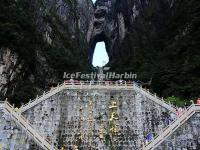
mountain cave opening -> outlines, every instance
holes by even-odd
[[[92,1],[95,5],[95,2],[98,0],[92,0]]]
[[[95,47],[92,59],[92,65],[95,67],[102,67],[106,65],[109,61],[109,57],[107,51],[106,52],[106,47],[104,42],[98,42]]]

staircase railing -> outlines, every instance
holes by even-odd
[[[42,102],[48,98],[63,90],[65,87],[64,83],[60,85],[59,85],[55,88],[53,88],[47,92],[44,92],[43,95],[42,95],[38,97],[37,95],[36,99],[33,100],[28,102],[27,104],[23,105],[22,106],[20,109],[21,112],[23,112],[29,109]]]
[[[76,82],[72,83],[68,82],[65,82],[61,84],[47,92],[45,92],[39,97],[35,97],[37,98],[33,100],[24,105],[20,108],[20,111],[23,112],[42,102],[48,98],[61,91],[64,89],[90,89],[95,88],[102,89],[100,88],[111,89],[130,89],[130,90],[134,89],[137,91],[142,93],[150,99],[158,104],[175,113],[176,112],[176,108],[166,102],[162,99],[135,84],[123,82],[124,83],[110,83],[107,81],[96,81],[94,82],[88,81],[84,82]]]
[[[69,83],[65,82],[61,84],[54,88],[53,88],[47,92],[44,92],[43,95],[40,96],[35,99],[30,101],[26,104],[21,107],[20,110],[22,112],[23,112],[33,107],[42,102],[48,98],[65,89],[85,89],[98,88],[115,89],[123,89],[121,88],[128,89],[132,89],[132,84],[126,84],[126,82],[122,84],[109,84],[105,81],[98,82],[98,81],[96,82],[87,82]]]
[[[14,120],[14,122],[15,120],[17,124],[18,123],[20,127],[26,131],[26,133],[28,133],[37,144],[38,142],[39,146],[40,146],[45,150],[59,150],[53,146],[52,142],[51,142],[48,140],[37,131],[36,131],[30,123],[19,113],[15,111],[13,106],[9,104],[6,100],[4,103],[4,107],[5,109]]]
[[[182,125],[193,115],[197,112],[200,112],[200,105],[195,105],[193,104],[176,119],[169,125],[165,128],[155,137],[154,136],[154,140],[153,140],[143,147],[143,150],[152,150],[154,149],[158,146],[165,140],[173,133]]]
[[[150,99],[161,106],[169,110],[174,113],[176,113],[176,108],[172,105],[166,102],[166,100],[165,102],[163,98],[160,98],[155,94],[150,93],[150,91],[145,89],[141,87],[136,84],[133,84],[133,88],[137,91],[148,97]]]

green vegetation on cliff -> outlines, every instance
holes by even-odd
[[[7,86],[8,88],[8,92],[6,96],[1,98],[9,97],[10,101],[19,104],[20,102],[24,102],[30,99],[35,97],[38,92],[42,89],[48,88],[49,82],[56,82],[62,80],[63,74],[65,71],[72,72],[80,70],[84,70],[87,66],[85,62],[87,62],[87,58],[84,53],[86,44],[83,38],[82,33],[78,28],[77,23],[76,26],[75,32],[72,37],[72,35],[68,28],[68,26],[63,24],[61,20],[58,16],[54,9],[50,9],[49,12],[45,12],[41,18],[37,18],[39,14],[39,8],[37,8],[25,0],[20,1],[6,0],[2,0],[0,4],[0,44],[1,48],[8,48],[17,53],[19,57],[18,63],[22,64],[22,72],[12,82],[8,82]],[[37,29],[44,28],[48,25],[52,29],[51,34],[49,35],[52,41],[50,45],[44,37],[46,33]],[[75,22],[78,22],[76,16],[76,12],[71,12],[73,13]],[[36,19],[44,20],[39,24],[37,23]],[[37,4],[42,6],[42,1],[38,1]],[[73,10],[76,3],[73,2]],[[45,60],[47,61],[40,61]]]
[[[30,63],[30,64],[34,61],[35,57],[35,49],[37,49],[41,45],[40,41],[41,41],[39,36],[40,36],[36,30],[35,24],[32,18],[32,14],[25,9],[26,6],[25,3],[11,0],[2,0],[0,4],[0,43],[1,47],[9,48],[13,50],[19,54],[19,57],[26,61],[26,63]]]
[[[176,0],[174,6],[165,5],[163,0],[152,0],[147,8],[146,6],[131,26],[129,18],[125,18],[126,25],[130,25],[128,32],[124,40],[119,47],[121,53],[113,65],[112,69],[119,72],[130,71],[138,74],[139,80],[146,81],[153,79],[151,88],[156,92],[163,96],[168,97],[173,95],[181,100],[184,99],[193,99],[200,96],[200,28],[200,0]],[[33,97],[41,89],[47,88],[48,82],[55,80],[55,82],[62,79],[63,72],[68,71],[68,72],[83,71],[87,71],[87,44],[85,40],[85,36],[78,28],[78,19],[79,15],[77,11],[76,1],[69,0],[65,0],[70,10],[69,16],[73,23],[74,29],[73,34],[67,24],[60,19],[55,9],[48,9],[44,8],[44,12],[37,12],[42,5],[39,4],[44,1],[37,1],[37,6],[32,6],[25,0],[20,1],[6,0],[2,0],[0,4],[0,43],[1,47],[9,48],[14,51],[19,55],[19,63],[22,63],[24,71],[11,83],[8,83],[8,95],[14,102],[19,101],[26,100]],[[40,27],[44,28],[47,26],[51,28],[51,33],[48,33],[52,41],[51,45],[44,39],[45,31],[40,32]],[[47,63],[42,66],[38,57],[44,57]],[[53,71],[51,75],[47,75],[48,69]],[[36,14],[41,15],[38,22]],[[121,4],[119,10],[123,9]],[[131,5],[133,0],[129,0]],[[40,20],[42,24],[37,24]],[[122,1],[116,1],[119,3]]]
[[[200,25],[200,0],[177,0],[175,4],[172,8],[162,4],[162,1],[151,1],[150,6],[145,9],[143,13],[139,15],[134,23],[130,28],[130,31],[120,47],[120,51],[123,52],[118,59],[115,65],[114,70],[122,72],[123,71],[133,71],[137,73],[140,81],[149,81],[152,76],[152,89],[156,92],[163,96],[169,96],[174,95],[181,98],[188,99],[200,96]]]

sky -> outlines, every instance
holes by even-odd
[[[96,1],[96,0],[92,0],[94,4]]]
[[[92,63],[94,67],[98,66],[100,67],[104,66],[109,62],[109,58],[106,51],[105,44],[104,42],[98,42],[96,45],[93,57],[93,63]]]

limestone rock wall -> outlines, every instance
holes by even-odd
[[[158,10],[168,8],[170,12],[169,13],[173,11],[173,7],[175,3],[175,0],[161,0],[157,1],[147,0],[97,0],[95,4],[93,17],[90,21],[90,25],[88,29],[87,40],[89,43],[88,54],[89,52],[89,63],[92,64],[92,59],[96,43],[99,42],[105,42],[106,48],[109,58],[109,66],[113,67],[118,64],[118,62],[122,56],[126,55],[121,47],[127,41],[126,36],[128,39],[132,32],[138,34],[138,35],[132,35],[133,39],[136,36],[139,38],[143,31],[137,28],[141,25],[137,22],[142,19],[147,17],[148,19],[146,12],[152,13],[152,9],[154,9],[156,14],[162,13]],[[141,24],[150,23],[154,21],[153,17],[152,20],[145,21]],[[158,18],[156,19],[159,25],[163,21]],[[132,47],[137,47],[137,43],[132,43]],[[138,32],[133,32],[134,30],[138,30]],[[156,6],[154,7],[152,8],[152,6]]]
[[[51,76],[52,70],[49,66],[44,56],[42,56],[41,52],[37,51],[37,60],[35,61],[35,65],[37,66],[34,70],[34,72],[29,70],[30,68],[26,64],[22,58],[15,52],[15,50],[7,48],[0,48],[0,99],[3,100],[6,98],[11,97],[15,94],[18,95],[15,93],[17,88],[18,92],[19,92],[19,88],[16,87],[20,87],[22,82],[26,80],[27,80],[31,83],[40,83],[37,89],[38,93],[41,89],[41,88],[45,88],[45,84],[49,82],[50,81],[49,77]],[[20,99],[21,103],[25,102],[25,99],[21,100]],[[25,83],[23,86],[27,86]],[[35,88],[33,84],[33,89]],[[16,100],[15,103],[17,103]]]
[[[0,50],[0,94],[3,96],[5,96],[6,93],[8,88],[8,83],[13,81],[16,77],[21,71],[22,66],[18,62],[18,56],[17,54],[12,52],[10,49],[2,48]]]
[[[11,41],[9,46],[9,44],[3,42],[0,46],[0,98],[8,97],[12,102],[18,105],[21,103],[26,102],[21,100],[22,98],[27,100],[34,97],[36,94],[40,94],[40,90],[47,89],[49,84],[56,82],[62,78],[62,74],[66,71],[69,71],[67,64],[65,69],[57,65],[64,70],[59,73],[57,71],[58,67],[54,67],[53,59],[51,57],[54,53],[58,53],[60,55],[65,54],[64,58],[70,57],[67,60],[69,66],[77,66],[75,68],[79,70],[83,70],[82,66],[84,66],[87,61],[87,52],[86,54],[87,46],[86,35],[89,27],[89,23],[94,10],[92,0],[22,0],[18,7],[18,2],[12,6],[12,3],[8,3],[6,7],[12,7],[11,11],[20,7],[20,11],[29,14],[26,16],[33,19],[21,20],[16,23],[17,26],[23,30],[23,26],[28,22],[34,21],[22,34],[25,39],[31,39],[24,42],[21,40]],[[7,17],[6,22],[9,24],[15,24]],[[28,87],[32,90],[21,90],[23,87]],[[27,34],[25,32],[29,33],[33,30],[37,30],[38,32]],[[26,44],[27,41],[35,41],[31,44]],[[24,17],[21,17],[16,14],[16,18],[22,19]],[[1,14],[7,16],[5,10]],[[14,31],[11,26],[9,32]],[[78,62],[73,62],[75,56],[77,61]],[[5,41],[10,41],[7,36]],[[18,34],[13,34],[12,38],[13,38]],[[21,21],[25,23],[25,24],[18,23]],[[36,37],[41,40],[36,41]],[[51,50],[56,48],[55,52]],[[14,99],[12,95],[18,95],[14,97]],[[20,30],[18,35],[21,35]],[[78,68],[79,64],[81,68]],[[13,44],[13,42],[18,44]],[[6,46],[5,48],[1,46]]]
[[[93,6],[92,1],[88,0],[73,0],[75,1],[67,0],[48,0],[34,1],[30,1],[28,0],[27,3],[29,3],[30,8],[33,13],[35,14],[35,18],[38,29],[44,36],[44,37],[50,45],[51,44],[53,39],[57,41],[54,42],[59,42],[61,45],[62,43],[61,39],[55,39],[55,34],[57,34],[53,31],[57,30],[63,33],[64,36],[68,36],[64,34],[71,34],[72,39],[73,38],[85,38],[86,40],[86,35],[89,25],[89,23],[92,17],[91,17],[93,13]],[[83,35],[83,37],[75,37],[76,35],[77,30],[78,28]]]

